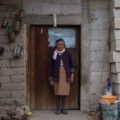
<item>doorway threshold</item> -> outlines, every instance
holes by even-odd
[[[62,114],[58,115],[56,115],[54,110],[35,110],[34,109],[33,114],[30,118],[29,120],[89,120],[89,118],[88,114],[84,113],[79,110],[69,110],[67,115]]]

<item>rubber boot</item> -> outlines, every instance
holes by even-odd
[[[60,96],[58,96],[57,103],[57,108],[55,112],[58,116],[61,112],[62,106],[62,97]]]
[[[65,108],[66,96],[62,96],[62,107],[61,112],[66,115],[67,114],[68,114],[67,108],[66,110]]]

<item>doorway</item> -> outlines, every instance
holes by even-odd
[[[29,48],[28,51],[29,55],[28,72],[29,77],[30,99],[30,104],[32,109],[55,109],[56,107],[56,98],[54,95],[53,89],[49,84],[48,78],[49,64],[49,57],[54,49],[55,45],[55,40],[59,38],[63,38],[65,41],[67,51],[68,50],[71,52],[74,63],[75,65],[76,63],[77,67],[75,74],[75,80],[73,84],[71,84],[70,95],[67,100],[67,105],[66,105],[68,109],[80,109],[80,26],[59,26],[56,28],[50,27],[52,26],[47,26],[31,25],[30,28],[30,32],[29,34],[30,38],[28,41]]]

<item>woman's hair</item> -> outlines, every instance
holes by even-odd
[[[55,48],[58,42],[63,42],[64,44],[64,48],[65,46],[65,41],[61,38],[59,39],[57,39],[55,43]]]

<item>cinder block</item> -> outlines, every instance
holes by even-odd
[[[101,62],[105,60],[106,59],[102,57],[104,57],[104,52],[98,51],[93,51],[95,52],[91,52],[90,55],[90,61],[95,62],[93,61],[100,62]],[[107,59],[106,60],[107,62]]]
[[[90,3],[90,8],[93,9],[103,9],[101,10],[105,9],[108,9],[109,3],[108,1],[102,0],[91,0]]]
[[[25,71],[25,69],[23,68],[10,68],[12,69],[7,68],[9,69],[5,68],[0,70],[0,75],[24,75]]]
[[[13,91],[11,92],[11,96],[17,98],[25,98],[25,91],[23,90],[19,90],[21,91]]]
[[[97,82],[92,82],[90,88],[90,93],[94,94],[95,96],[99,94],[100,90],[100,82],[99,81]]]
[[[99,41],[91,41],[90,46],[91,53],[93,51],[100,51],[104,50],[104,45],[102,41],[98,40]]]
[[[11,81],[15,83],[25,82],[25,78],[26,79],[24,75],[18,75],[14,76],[11,76]]]
[[[80,4],[82,6],[82,0],[71,0],[71,3],[73,3],[73,4]],[[66,0],[67,1],[67,0]],[[68,0],[69,1],[69,0]]]
[[[54,14],[52,13],[61,14],[61,5],[59,4],[41,4],[42,10],[42,14],[46,14],[44,15],[48,14],[52,14],[50,15]]]
[[[119,94],[120,94],[120,84],[113,83],[112,88],[114,93]]]
[[[108,39],[108,30],[92,30],[91,33],[91,40],[96,41],[101,40],[102,41],[103,40],[104,41]]]
[[[103,67],[103,63],[101,62],[91,62],[90,67],[90,71],[93,72],[101,72],[103,69],[106,73],[108,71],[109,67],[108,63],[104,64],[104,69]]]
[[[94,82],[101,82],[99,81],[103,82],[108,79],[109,75],[109,73],[107,72],[103,72],[102,77],[101,76],[101,72],[91,72],[90,74],[90,78],[91,84]]]
[[[5,98],[6,97],[10,97],[10,91],[0,91],[0,98],[3,98],[1,97]]]
[[[14,101],[18,101],[17,102],[19,106],[27,104],[26,103],[26,102],[25,98],[15,98],[10,97],[6,98],[0,98],[0,105],[4,105],[4,107],[7,105],[13,105]],[[7,108],[8,110],[8,107]]]
[[[111,66],[111,72],[114,73],[120,73],[120,63],[112,63]]]
[[[80,25],[82,21],[81,15],[79,14],[74,14],[76,15],[72,14],[73,15],[68,14],[70,15],[59,15],[58,18],[58,23],[62,25],[67,25],[65,24],[69,25],[73,24],[76,25],[74,24],[79,25]]]
[[[114,18],[120,18],[120,9],[113,9]]]
[[[4,35],[1,35],[0,38],[0,43],[9,43],[8,36]]]
[[[116,51],[120,51],[120,40],[116,40],[115,43],[116,41]]]
[[[24,67],[25,65],[24,59],[20,58],[22,59],[12,59],[10,65],[12,67],[19,67],[17,68],[21,67]]]
[[[1,56],[0,57],[2,59],[8,59],[13,58],[13,51],[7,51],[5,50],[4,54]]]
[[[0,105],[2,106],[3,105],[5,109],[8,109],[8,106],[7,108],[4,106],[9,105],[13,105],[14,98],[9,97],[7,98],[0,98]]]
[[[111,50],[114,51],[120,52],[120,40],[113,40],[111,43]]]
[[[99,25],[101,21],[102,22],[108,21],[109,14],[107,10],[101,9],[95,9],[97,10],[92,10],[90,11],[90,15],[92,22],[94,21],[98,21]],[[103,26],[102,23],[101,25]],[[99,27],[99,26],[98,25],[98,27]]]
[[[109,22],[108,22],[108,17],[106,17],[106,19],[103,16],[101,16],[102,20],[98,18],[96,19],[94,18],[94,14],[92,19],[93,19],[91,23],[91,30],[107,30],[109,25]],[[106,16],[107,16],[107,15]]]
[[[74,5],[71,4],[67,5],[62,5],[62,10],[61,8],[62,14],[81,14],[82,11],[82,7],[79,5],[74,4],[76,5]]]
[[[120,0],[114,0],[114,7],[116,8],[120,8]]]
[[[120,29],[120,18],[115,18],[114,21],[114,25],[115,29]]]
[[[111,63],[116,62],[120,62],[120,52],[112,51],[109,53],[109,62]]]
[[[120,73],[114,73],[116,74],[112,74],[111,77],[113,83],[119,83],[120,85]]]
[[[2,68],[6,68],[10,66],[9,61],[8,59],[4,59],[0,60],[0,67]]]
[[[34,2],[33,0],[27,1],[29,0],[24,0],[23,4],[24,8],[26,14],[41,14],[42,8],[41,3],[39,2]]]
[[[8,76],[0,76],[0,82],[3,83],[7,83],[5,84],[10,83],[10,77]]]
[[[14,83],[4,84],[6,83],[2,84],[2,85],[0,89],[2,91],[10,91],[8,90],[12,91],[25,90],[26,89],[25,86],[25,82],[20,82],[22,83]]]
[[[7,33],[4,29],[0,28],[0,36],[3,35],[5,35],[6,37]],[[2,20],[0,20],[0,24],[2,24]]]
[[[68,4],[72,1],[68,0],[50,0],[52,1],[48,0],[46,0],[52,2],[50,3],[59,4]],[[80,1],[82,0],[78,0]]]
[[[0,43],[0,47],[4,47],[5,48],[5,52],[8,51],[6,52],[10,51],[10,45],[7,43]]]
[[[120,40],[120,30],[116,30],[114,31],[115,39],[116,40]]]

